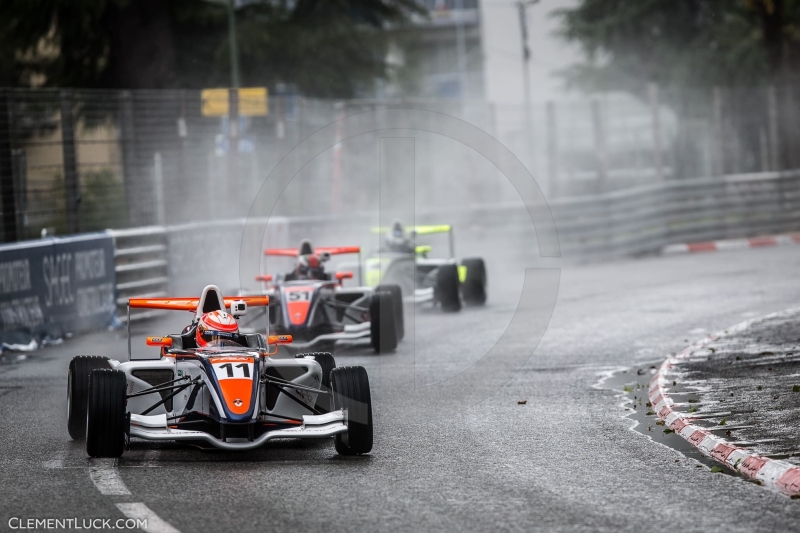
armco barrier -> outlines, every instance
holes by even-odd
[[[215,283],[225,292],[236,291],[241,285],[240,276],[251,282],[260,271],[260,264],[240,272],[239,263],[241,247],[258,253],[269,243],[277,243],[281,246],[287,246],[287,220],[279,216],[268,219],[239,219],[202,222],[173,226],[159,226],[107,231],[114,241],[115,270],[117,278],[117,317],[124,323],[127,319],[127,302],[129,298],[176,296],[189,296],[198,294],[206,284]],[[131,310],[131,321],[162,315],[163,311]]]
[[[15,244],[0,247],[0,334],[3,343],[27,344],[32,340],[58,337],[66,333],[76,333],[92,329],[106,327],[112,324],[115,310],[114,294],[115,290],[114,252],[112,238],[105,233],[99,233]]]
[[[169,295],[170,280],[168,271],[169,267],[168,234],[164,227],[155,226],[122,230],[107,230],[108,235],[114,239],[114,268],[116,275],[116,308],[119,319],[124,322],[127,320],[127,298],[142,297],[161,297]],[[131,319],[139,319],[159,315],[160,311],[132,310]]]

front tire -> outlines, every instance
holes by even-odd
[[[372,449],[374,436],[371,397],[368,376],[365,368],[358,366],[346,366],[334,369],[331,373],[331,383],[333,392],[334,410],[343,409],[347,411],[348,432],[335,435],[334,440],[337,453],[348,456],[369,453]]]
[[[69,436],[74,440],[85,440],[86,436],[87,406],[88,402],[90,376],[92,371],[96,369],[109,369],[108,357],[88,356],[75,356],[70,362],[68,373],[67,407],[68,425]]]
[[[383,353],[390,352],[395,350],[399,342],[398,329],[398,320],[396,316],[396,308],[391,292],[376,292],[371,296],[370,307],[370,326],[371,342],[372,346],[377,353]]]
[[[434,288],[434,299],[440,303],[443,310],[451,312],[459,311],[461,309],[460,288],[457,265],[449,263],[439,267],[437,271],[436,282]]]
[[[126,375],[122,371],[106,369],[92,370],[90,379],[86,438],[87,452],[90,457],[99,458],[119,458],[124,451],[126,434]]]
[[[462,267],[466,268],[466,278],[461,286],[464,302],[469,306],[477,306],[485,304],[487,297],[486,287],[487,283],[486,267],[482,258],[470,258],[462,260]]]
[[[335,359],[330,352],[317,352],[312,354],[315,360],[320,366],[322,370],[321,389],[330,393],[318,396],[315,406],[320,412],[327,413],[332,410],[331,373],[336,367]]]
[[[381,284],[376,289],[377,292],[390,292],[395,306],[395,316],[398,322],[397,327],[398,337],[398,341],[403,339],[405,334],[404,327],[404,311],[402,295],[402,291],[400,285],[394,284]]]

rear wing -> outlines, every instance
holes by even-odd
[[[128,303],[130,308],[138,308],[185,311],[196,312],[200,302],[200,298],[129,298]],[[269,306],[269,296],[252,296],[250,297],[223,297],[223,301],[226,308],[230,308],[231,304],[235,301],[244,301],[248,306]]]
[[[448,237],[450,253],[451,258],[455,258],[454,241],[454,230],[452,225],[448,224],[441,224],[437,225],[418,225],[407,227],[405,227],[405,232],[409,238],[421,235],[429,235],[447,233]],[[389,233],[391,231],[391,227],[384,226],[372,227],[370,232],[381,234]],[[430,248],[426,251],[430,252]]]
[[[156,298],[128,298],[127,319],[128,353],[130,361],[132,351],[130,330],[131,320],[130,309],[146,309],[186,311],[195,313],[195,318],[198,319],[205,313],[219,310],[224,312],[230,308],[230,312],[235,318],[239,318],[232,308],[234,303],[243,302],[248,306],[260,306],[265,307],[269,305],[269,297],[265,295],[261,296],[231,297],[221,297],[219,288],[213,285],[208,285],[203,290],[200,297]],[[266,335],[269,336],[269,312],[266,312]]]
[[[314,249],[314,254],[321,254],[326,253],[331,255],[354,254],[360,254],[361,250],[359,246],[347,246],[345,247],[318,247]],[[277,248],[275,249],[265,249],[264,254],[268,256],[299,257],[299,249],[295,248]]]
[[[359,286],[363,286],[362,275],[362,263],[361,250],[360,246],[343,246],[341,247],[318,247],[314,248],[314,253],[318,255],[325,254],[333,255],[358,254],[359,274]],[[297,248],[274,248],[264,250],[264,256],[298,257],[301,251]],[[257,281],[267,281],[264,279],[257,279]],[[262,264],[262,273],[264,269]]]
[[[448,233],[453,231],[452,225],[446,224],[441,225],[418,225],[406,227],[404,231],[408,234],[425,235],[441,233]],[[387,233],[391,231],[391,227],[385,226],[380,226],[371,228],[372,233]]]

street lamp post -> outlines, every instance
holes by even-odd
[[[231,68],[231,86],[229,94],[228,132],[229,136],[228,151],[228,182],[235,187],[228,187],[229,191],[240,190],[240,178],[238,170],[238,156],[239,144],[238,140],[239,134],[238,130],[239,122],[239,88],[240,84],[237,40],[235,14],[235,0],[228,0],[227,4],[228,18],[228,27]],[[228,205],[234,205],[238,198],[231,198],[233,202]]]
[[[239,64],[236,23],[235,18],[235,0],[228,0],[227,5],[228,31],[231,67],[231,85],[233,89],[238,89],[240,85]]]
[[[460,94],[463,103],[467,97],[467,86],[468,82],[467,77],[466,39],[465,34],[464,22],[463,18],[464,14],[463,0],[454,0],[454,9],[453,14],[455,18],[456,26],[456,43],[458,62]]]
[[[527,135],[529,155],[529,163],[532,168],[534,161],[533,144],[533,133],[532,114],[531,91],[530,75],[529,71],[530,51],[528,43],[527,12],[527,7],[538,3],[541,0],[522,0],[517,3],[520,24],[523,66],[523,84],[525,112],[526,131]]]

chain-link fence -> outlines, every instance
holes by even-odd
[[[454,116],[486,130],[521,158],[550,198],[593,194],[669,180],[792,168],[800,165],[790,149],[798,135],[793,91],[765,87],[704,91],[662,91],[655,87],[639,98],[623,95],[603,95],[535,106],[531,121],[526,121],[523,106],[451,101],[327,101],[285,95],[249,103],[245,94],[215,110],[200,91],[0,90],[0,196],[2,200],[2,226],[4,242],[106,229],[243,217],[273,167],[284,157],[298,157],[308,161],[296,185],[287,188],[277,203],[276,213],[294,215],[333,215],[373,210],[377,177],[376,136],[407,135],[386,122],[385,129],[365,138],[345,139],[322,154],[305,153],[301,141],[317,130],[349,115],[393,107],[414,107]],[[487,176],[496,171],[482,157],[441,141],[418,138],[417,201],[421,209],[517,200],[513,188],[495,186]],[[264,107],[253,114],[246,109]]]

